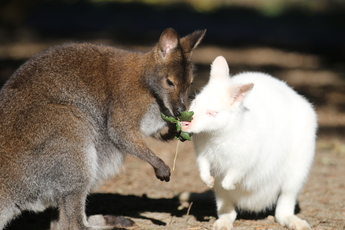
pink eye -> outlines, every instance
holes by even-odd
[[[214,117],[219,113],[215,111],[207,111],[207,115]]]

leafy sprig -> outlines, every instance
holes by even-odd
[[[169,116],[167,116],[162,113],[161,114],[162,119],[168,122],[175,123],[176,125],[176,130],[178,134],[175,138],[182,141],[188,140],[191,141],[191,137],[189,133],[182,131],[182,128],[181,121],[192,121],[194,113],[193,111],[183,111],[180,116],[177,118]]]

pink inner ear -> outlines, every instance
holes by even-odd
[[[249,91],[253,88],[254,84],[253,83],[249,83],[249,84],[242,85],[235,88],[231,93],[233,99],[234,99],[233,103],[237,102],[241,102]]]
[[[171,48],[171,46],[167,46],[165,52],[166,54],[170,52]]]
[[[218,114],[218,112],[210,110],[208,110],[207,113],[207,115],[214,117]]]

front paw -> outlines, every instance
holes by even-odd
[[[156,168],[154,168],[156,177],[162,181],[164,181],[168,182],[170,179],[170,168],[164,163],[163,163]]]
[[[223,180],[222,183],[222,187],[226,190],[235,190],[236,189],[236,185],[230,182]]]
[[[210,176],[202,178],[203,182],[210,188],[213,188],[214,186],[215,179],[214,177],[210,175]]]

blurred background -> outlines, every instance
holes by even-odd
[[[192,55],[197,68],[193,91],[197,92],[208,80],[210,63],[219,55],[223,55],[228,61],[231,75],[245,71],[260,71],[265,72],[285,81],[314,104],[319,120],[317,154],[310,181],[302,197],[313,197],[314,202],[306,203],[314,217],[307,221],[317,226],[320,210],[327,210],[322,215],[329,215],[324,222],[326,227],[321,229],[343,229],[340,221],[345,218],[345,201],[343,196],[345,168],[345,114],[345,0],[340,0],[112,0],[0,0],[0,85],[1,87],[17,68],[29,58],[48,47],[68,42],[87,42],[110,45],[122,48],[147,51],[157,42],[161,32],[168,27],[173,27],[182,37],[198,29],[208,29],[205,38]],[[145,193],[149,197],[171,197],[182,191],[202,192],[207,190],[199,180],[192,153],[180,157],[179,169],[174,174],[178,179],[163,186],[159,181],[155,181],[151,167],[131,157],[126,163],[127,171],[104,185],[97,192],[113,192],[124,195],[133,194],[139,196]],[[150,146],[167,162],[172,162],[176,144],[162,145],[150,141]],[[138,174],[138,168],[147,172],[152,180],[148,182]],[[187,145],[179,151],[193,152],[192,147]],[[9,229],[21,229],[13,226]],[[193,184],[190,178],[195,178]]]

